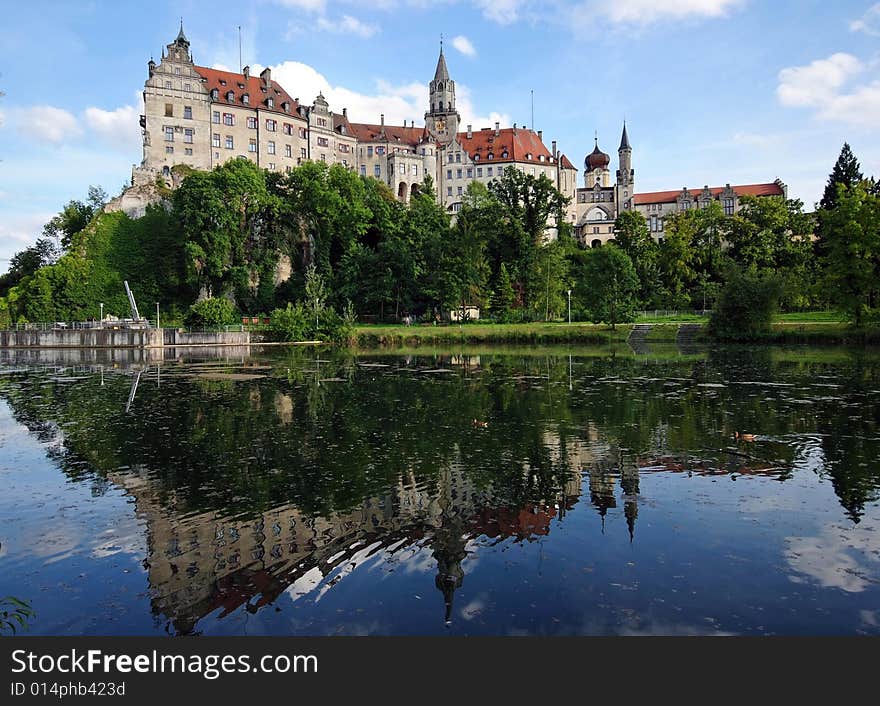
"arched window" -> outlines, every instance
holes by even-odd
[[[596,239],[594,239],[591,243],[591,247],[593,248],[597,248],[601,247],[602,244],[600,240]]]
[[[226,94],[226,98],[228,102],[233,102],[234,100],[234,92],[229,90]]]
[[[242,100],[243,104],[249,104],[249,95],[246,93],[242,95]]]
[[[439,104],[439,111],[443,111],[443,101],[440,101]]]

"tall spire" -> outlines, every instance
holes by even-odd
[[[631,150],[626,127],[626,121],[624,121],[621,141],[619,151],[627,150]]]
[[[442,38],[441,40],[440,52],[436,69],[434,79],[434,81],[449,81],[449,75],[443,51]]]
[[[183,23],[183,19],[181,16],[180,24],[180,28],[179,33],[175,41],[178,43],[182,43],[189,44],[189,42],[184,32]]]

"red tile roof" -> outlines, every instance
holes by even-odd
[[[218,92],[218,98],[212,102],[243,107],[258,108],[299,117],[299,103],[294,99],[273,79],[268,87],[261,77],[252,75],[247,78],[242,74],[198,66],[194,66],[195,70],[205,79],[204,86],[209,93],[216,88]],[[274,98],[274,108],[270,109],[266,106],[269,97]],[[250,103],[246,104],[242,103],[242,96],[246,92],[249,96]],[[235,94],[232,101],[227,101],[227,94],[230,90]],[[284,111],[283,106],[285,102],[289,103],[289,113]]]
[[[785,192],[778,183],[772,183],[745,185],[735,185],[731,187],[738,196],[784,196]],[[634,194],[634,203],[638,205],[656,203],[674,203],[681,194],[682,190],[650,192]],[[727,187],[713,187],[709,189],[713,197],[720,195]],[[687,190],[695,198],[702,194],[703,188]]]
[[[576,168],[567,157],[565,154],[561,154],[559,158],[560,163],[563,169],[577,170]]]
[[[499,130],[497,136],[493,128],[488,128],[472,132],[470,139],[467,132],[458,133],[457,138],[462,147],[473,161],[479,154],[479,161],[488,160],[488,155],[492,152],[494,161],[506,161],[532,162],[540,163],[540,157],[544,155],[544,163],[551,163],[552,155],[535,132],[530,129],[519,129],[507,128]],[[509,156],[503,158],[505,150]],[[531,161],[526,157],[531,153]]]
[[[430,136],[425,127],[405,127],[399,126],[356,123],[350,123],[350,131],[357,137],[358,141],[367,142],[387,142],[391,144],[407,145],[414,148],[428,141]]]

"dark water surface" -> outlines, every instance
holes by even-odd
[[[597,351],[481,350],[458,354],[342,355],[321,350],[252,349],[211,360],[26,362],[7,357],[0,370],[0,597],[12,594],[33,604],[32,634],[880,634],[880,356],[839,349],[729,349],[686,356]]]

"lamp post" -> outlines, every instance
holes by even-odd
[[[100,311],[100,315],[99,319],[101,323],[101,327],[103,327],[103,309],[104,305],[102,301],[100,304],[99,302]]]
[[[568,323],[571,324],[571,289],[567,289],[568,301]]]
[[[156,302],[156,328],[159,329],[160,327],[159,305],[159,304],[160,303]]]

